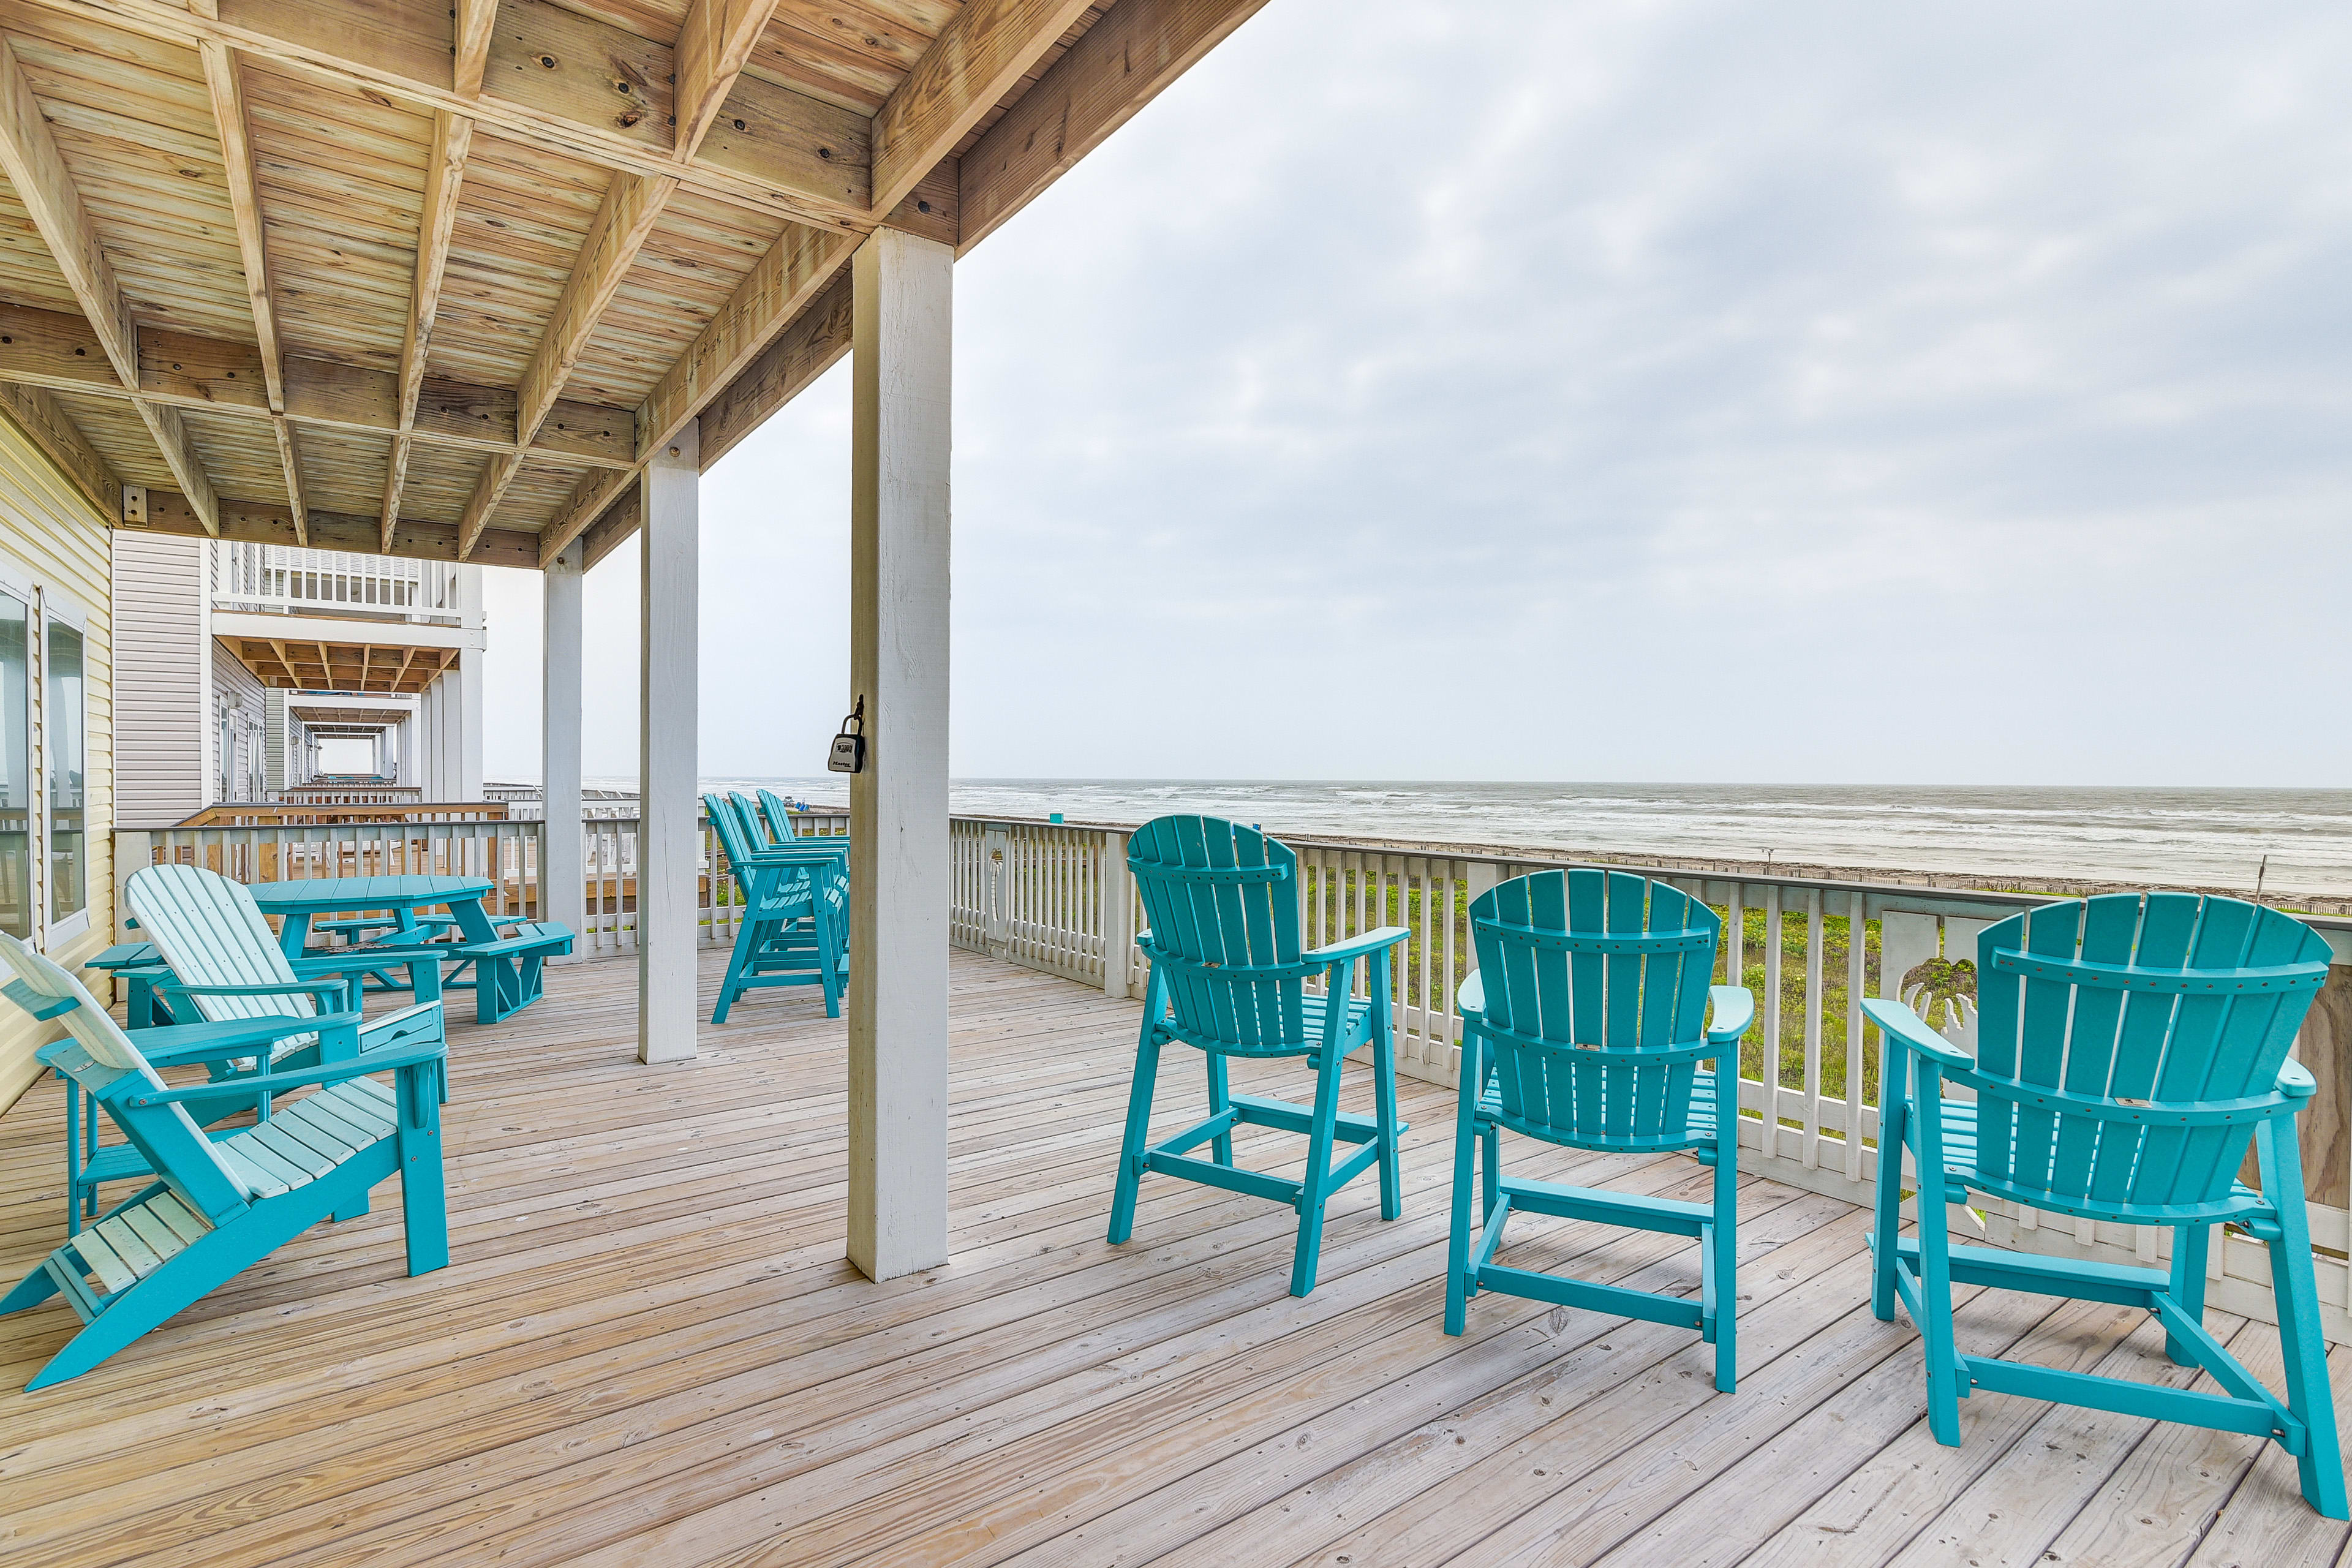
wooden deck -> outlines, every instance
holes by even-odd
[[[1868,1315],[1862,1213],[1764,1180],[1745,1189],[1739,1393],[1717,1396],[1691,1334],[1484,1297],[1460,1341],[1439,1331],[1451,1093],[1407,1085],[1406,1217],[1381,1225],[1369,1178],[1335,1203],[1320,1287],[1304,1302],[1286,1295],[1289,1214],[1167,1179],[1148,1179],[1134,1243],[1115,1251],[1101,1239],[1137,1009],[1060,980],[959,953],[955,966],[954,1263],[878,1287],[844,1265],[843,1032],[807,994],[753,996],[688,1068],[636,1066],[633,963],[604,962],[553,972],[549,998],[500,1027],[455,1024],[448,1148],[453,1266],[420,1279],[401,1273],[396,1200],[361,1222],[320,1227],[90,1376],[34,1396],[17,1391],[72,1322],[55,1306],[0,1324],[0,1553],[12,1564],[555,1564],[1145,1563],[1284,1564],[2161,1563],[2342,1563],[2347,1531],[2305,1509],[2284,1456],[2250,1440],[1981,1394],[1964,1406],[1965,1447],[1939,1449],[1923,1427],[1916,1335]],[[2176,1376],[2147,1322],[2125,1310],[1979,1296],[1964,1310],[1964,1341],[2078,1367]],[[47,1084],[0,1119],[0,1268],[27,1268],[61,1234],[61,1097]],[[1696,1288],[1694,1250],[1534,1218],[1514,1258],[1658,1288]],[[1528,1153],[1523,1168],[1664,1193],[1698,1190],[1695,1163]],[[2269,1331],[2216,1322],[2259,1370],[2275,1367]],[[1164,1108],[1199,1104],[1198,1073],[1171,1067]],[[1299,1141],[1260,1133],[1249,1155],[1291,1157]]]

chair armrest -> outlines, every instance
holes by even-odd
[[[1466,1020],[1475,1015],[1482,1019],[1484,1011],[1483,979],[1481,972],[1474,970],[1461,983],[1456,991],[1456,1009]]]
[[[331,979],[232,984],[202,984],[184,983],[175,978],[159,982],[157,986],[167,994],[192,996],[262,996],[293,994],[347,996],[350,984],[339,974]]]
[[[1755,1010],[1753,995],[1745,986],[1726,985],[1708,988],[1712,1019],[1706,1032],[1709,1043],[1724,1044],[1738,1040],[1753,1024]]]
[[[326,1020],[318,1015],[307,1018],[285,1015],[251,1018],[159,1026],[134,1031],[131,1037],[144,1057],[154,1066],[194,1065],[215,1059],[230,1059],[252,1056],[256,1048],[291,1036],[318,1033]]]
[[[1312,963],[1339,963],[1371,954],[1391,947],[1411,937],[1411,929],[1403,927],[1383,927],[1326,946],[1309,950],[1301,954],[1301,962]]]
[[[2307,1099],[2315,1094],[2316,1087],[2315,1080],[2308,1069],[2291,1058],[2282,1062],[2276,1082],[2277,1091],[2295,1099]]]
[[[1911,1008],[1898,1002],[1878,999],[1865,999],[1862,1005],[1864,1012],[1889,1040],[1942,1066],[1965,1069],[1973,1068],[1973,1058],[1928,1027]]]
[[[148,1091],[131,1097],[129,1104],[145,1107],[197,1100],[218,1101],[227,1096],[281,1094],[296,1088],[336,1082],[352,1078],[438,1064],[446,1058],[446,1046],[436,1041],[432,1046],[325,1065],[300,1072],[282,1074],[261,1072],[217,1082],[178,1089]]]

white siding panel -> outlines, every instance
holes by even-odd
[[[115,532],[113,599],[117,635],[115,678],[121,735],[116,750],[118,826],[134,828],[163,827],[184,820],[206,804],[207,715],[205,691],[204,579],[205,541],[120,530]]]

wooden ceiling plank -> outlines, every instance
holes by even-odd
[[[761,133],[730,135],[727,149],[678,164],[668,128],[672,49],[616,26],[538,0],[509,0],[488,17],[470,0],[454,25],[440,7],[325,6],[313,0],[238,0],[226,18],[208,17],[161,0],[95,0],[109,23],[186,47],[217,40],[277,69],[348,92],[389,94],[415,105],[474,116],[510,136],[610,169],[687,177],[700,193],[774,216],[862,231],[874,227],[866,168],[867,117],[808,95],[745,77],[737,84],[757,105],[725,117],[763,121]],[[574,62],[598,66],[571,99],[547,100]],[[479,89],[466,91],[458,78],[475,44],[487,48]],[[93,0],[26,0],[37,7],[88,20]],[[604,78],[601,92],[587,91],[606,63],[626,64],[628,76]],[[563,37],[563,49],[535,44],[535,29]],[[612,90],[615,79],[633,81],[626,103]],[[558,59],[557,69],[542,68],[540,54]]]
[[[778,0],[693,0],[680,30],[673,56],[676,84],[674,98],[676,156],[680,163],[690,163],[736,83],[775,9]]]
[[[51,394],[41,387],[0,384],[0,409],[55,463],[110,522],[121,517],[122,482]]]
[[[959,254],[968,251],[1078,162],[1262,7],[1265,0],[1119,0],[961,158]]]
[[[874,121],[871,207],[887,213],[906,196],[1060,39],[1087,9],[1090,0],[967,0],[881,107]]]
[[[137,332],[123,294],[19,60],[5,37],[0,37],[0,164],[83,310],[121,383],[128,388],[139,384]],[[162,457],[208,532],[218,533],[218,508],[212,484],[188,441],[184,426],[175,411],[140,402],[136,406]]]

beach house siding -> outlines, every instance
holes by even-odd
[[[52,917],[49,856],[32,854],[31,922],[34,942],[68,968],[76,968],[111,941],[114,923],[110,829],[114,819],[110,542],[109,523],[15,425],[0,417],[0,581],[11,593],[29,595],[34,612],[29,723],[34,793],[33,832],[37,840],[47,833],[47,765],[53,746],[69,728],[63,714],[52,710],[45,664],[50,626],[72,626],[81,632],[83,671],[83,910],[60,919]],[[37,1022],[12,1007],[0,1009],[0,1108],[12,1103],[41,1073],[33,1050],[64,1033],[54,1022]]]
[[[264,752],[267,732],[268,689],[224,642],[214,638],[211,647],[214,699],[212,732],[215,770],[209,801],[215,802],[265,800],[268,789]]]
[[[120,699],[116,768],[119,783],[115,821],[125,828],[153,828],[177,824],[205,806],[210,748],[204,541],[122,531],[115,535],[113,599],[117,634],[116,678]]]

